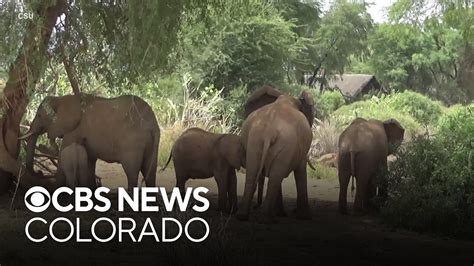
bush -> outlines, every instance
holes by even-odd
[[[339,108],[345,104],[345,100],[342,94],[338,91],[325,91],[317,97],[316,102],[316,108],[321,116],[322,118],[326,118],[332,113]]]
[[[456,150],[464,150],[474,149],[474,103],[470,105],[463,107],[457,107],[447,112],[447,113],[440,117],[438,124],[437,131],[438,137],[443,140],[444,144],[451,146],[456,146]]]
[[[438,133],[435,138],[419,137],[403,147],[387,178],[389,191],[390,192],[382,213],[384,217],[389,223],[415,230],[436,232],[446,234],[474,238],[474,104],[470,106],[462,107],[439,118]]]
[[[435,124],[442,113],[442,105],[440,102],[432,100],[428,97],[418,93],[411,91],[403,91],[405,92],[392,94],[383,100],[388,105],[393,109],[411,115],[419,124],[426,125],[430,125]]]
[[[243,85],[232,89],[224,99],[224,103],[225,111],[229,117],[229,123],[232,127],[232,131],[238,130],[241,126],[243,122],[244,114],[244,106],[246,101],[248,97],[247,87]]]
[[[374,119],[385,120],[393,118],[399,121],[401,125],[405,128],[406,134],[408,136],[415,134],[420,130],[421,126],[413,117],[408,114],[404,113],[392,108],[391,106],[387,106],[382,99],[373,96],[372,99],[364,101],[355,102],[349,105],[346,105],[341,107],[331,114],[330,119],[340,127],[345,127],[352,122],[355,118],[360,117],[368,119]]]

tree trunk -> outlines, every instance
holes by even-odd
[[[67,57],[64,50],[64,47],[61,43],[61,48],[62,58],[63,64],[66,71],[67,76],[72,88],[74,95],[80,95],[81,93],[78,80],[77,81],[77,76],[71,61]]]
[[[33,18],[28,24],[19,53],[9,72],[8,80],[4,89],[3,101],[0,104],[1,112],[0,125],[2,129],[0,132],[0,170],[0,179],[10,179],[11,175],[18,176],[21,165],[17,160],[19,155],[20,145],[18,138],[20,131],[20,122],[26,110],[28,102],[27,89],[33,90],[44,69],[48,45],[52,32],[58,16],[62,14],[66,6],[65,0],[57,0],[54,5],[49,6],[49,1],[41,1],[38,8],[34,14]]]

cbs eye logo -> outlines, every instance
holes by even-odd
[[[51,197],[49,193],[45,188],[36,186],[29,189],[25,195],[25,196],[24,200],[25,204],[30,211],[37,213],[45,211],[49,206],[51,201]]]

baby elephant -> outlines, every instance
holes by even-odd
[[[59,156],[59,165],[65,177],[66,181],[66,186],[73,188],[79,186],[94,188],[96,187],[95,177],[90,170],[88,162],[88,157],[85,147],[77,143],[73,143],[62,149]]]
[[[162,170],[164,170],[172,158],[174,164],[177,182],[176,185],[181,191],[184,191],[186,181],[190,178],[193,179],[204,179],[214,176],[218,186],[218,206],[220,210],[228,212],[235,212],[237,204],[237,183],[235,170],[240,168],[245,162],[245,154],[239,136],[234,134],[217,134],[208,132],[198,128],[190,128],[183,133],[176,141],[173,146],[170,156],[166,164]]]

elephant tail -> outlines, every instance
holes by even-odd
[[[261,179],[259,178],[264,178],[265,176],[263,172],[265,162],[267,154],[268,151],[271,143],[271,139],[269,138],[265,138],[263,146],[262,155],[259,167],[257,174],[257,180]]]
[[[352,196],[355,189],[354,183],[355,173],[355,155],[356,157],[355,151],[350,151],[350,156],[351,174],[352,181],[351,184],[351,194]]]
[[[169,164],[172,158],[172,151],[171,151],[168,159],[166,163],[163,168],[160,169],[160,172],[163,172]]]

